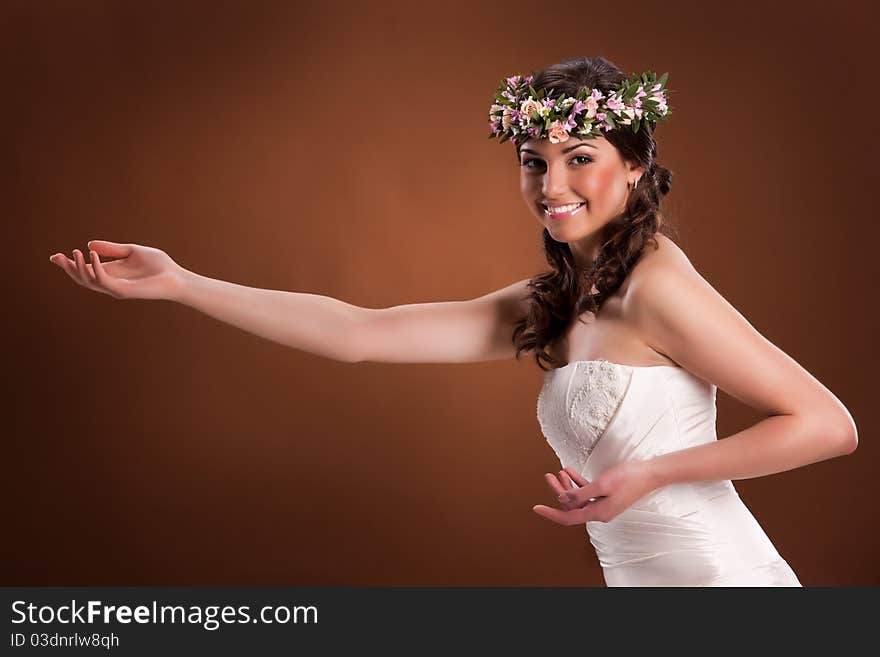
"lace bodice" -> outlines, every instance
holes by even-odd
[[[625,395],[632,376],[632,369],[622,368],[604,360],[593,361],[574,361],[563,367],[548,372],[537,400],[537,417],[543,433],[564,467],[573,467],[580,471],[593,451]],[[572,367],[576,370],[569,376],[558,376],[559,373],[567,373]]]

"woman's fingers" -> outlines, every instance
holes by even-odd
[[[583,486],[590,483],[580,475],[577,471],[570,467],[566,467],[564,470],[577,484],[579,486]]]
[[[95,283],[94,274],[85,262],[82,252],[78,249],[74,249],[74,253],[77,269],[81,284],[90,289],[95,289]]]
[[[90,257],[92,264],[92,269],[94,273],[95,279],[100,289],[115,297],[122,296],[116,287],[116,283],[107,273],[96,251],[90,250]]]
[[[74,249],[73,254],[75,258],[71,259],[63,254],[54,254],[49,260],[61,268],[77,283],[92,290],[109,294],[115,297],[121,297],[122,295],[118,288],[121,282],[117,283],[107,272],[97,253],[93,250],[90,251],[91,264],[86,262],[84,256],[80,250]]]
[[[547,479],[557,494],[557,498],[564,510],[556,509],[543,505],[534,505],[533,510],[540,515],[559,524],[567,525],[578,524],[596,520],[604,522],[607,516],[609,500],[598,481],[591,482],[584,478],[576,470],[567,467],[559,473],[558,478],[548,474]],[[568,484],[559,484],[560,480]]]
[[[550,473],[545,473],[545,479],[548,484],[557,496],[561,495],[566,491],[561,485],[558,480],[554,475]]]
[[[586,482],[584,485],[574,490],[568,491],[565,494],[569,502],[573,507],[577,508],[594,503],[604,497],[600,492],[598,486],[594,483]]]
[[[560,499],[567,508],[576,509],[589,505],[594,504],[600,497],[597,492],[597,486],[583,478],[568,467],[561,474],[561,476],[571,482],[572,486],[564,494]],[[569,476],[569,472],[573,472],[580,482],[580,485],[576,485]]]
[[[92,240],[87,243],[88,248],[103,256],[115,258],[124,258],[132,254],[133,248],[131,244],[124,244],[106,241],[107,240]]]
[[[564,525],[570,525],[580,521],[574,516],[579,512],[568,510],[564,511],[543,505],[537,505],[532,508],[534,512],[556,523]]]
[[[568,525],[581,524],[592,521],[596,521],[605,522],[604,507],[600,508],[590,504],[586,507],[563,511],[543,505],[537,505],[532,508],[534,512],[552,521],[562,525]]]
[[[75,248],[72,253],[72,258],[74,265],[74,273],[75,279],[80,285],[87,286],[86,280],[83,274],[82,268],[79,261],[80,257],[80,252]]]
[[[577,488],[571,477],[569,476],[565,470],[561,470],[558,475],[559,479],[562,483],[565,490],[572,490]]]
[[[78,283],[79,283],[79,275],[76,269],[76,263],[65,255],[63,254],[55,254],[49,259],[55,264],[65,271],[71,279]]]
[[[556,476],[547,473],[545,477],[562,506],[567,509],[577,509],[589,504],[593,504],[602,496],[597,485],[587,480],[571,467],[566,467]]]
[[[562,485],[557,477],[550,473],[545,473],[545,479],[553,491],[557,499],[564,508],[568,509],[572,508],[569,501],[566,489]]]

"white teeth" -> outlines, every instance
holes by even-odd
[[[545,212],[549,214],[561,214],[569,212],[581,207],[582,203],[563,206],[555,207],[551,209],[545,206]]]

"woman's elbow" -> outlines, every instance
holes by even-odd
[[[854,424],[851,427],[851,432],[847,433],[843,442],[844,448],[844,454],[850,454],[854,452],[857,448],[858,444],[858,436]]]
[[[845,455],[853,453],[857,449],[858,443],[858,434],[856,425],[851,415],[847,412],[843,415],[838,417],[829,424],[831,433],[835,438],[835,442],[839,446],[841,455]]]

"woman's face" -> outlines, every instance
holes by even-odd
[[[546,139],[530,139],[523,143],[519,151],[521,191],[524,199],[531,210],[556,241],[569,243],[575,256],[582,261],[588,259],[595,247],[601,228],[624,211],[628,193],[628,185],[641,176],[643,169],[623,161],[617,148],[602,136],[584,140],[573,136],[566,141],[555,144]],[[574,209],[558,212],[555,207],[577,205]]]

